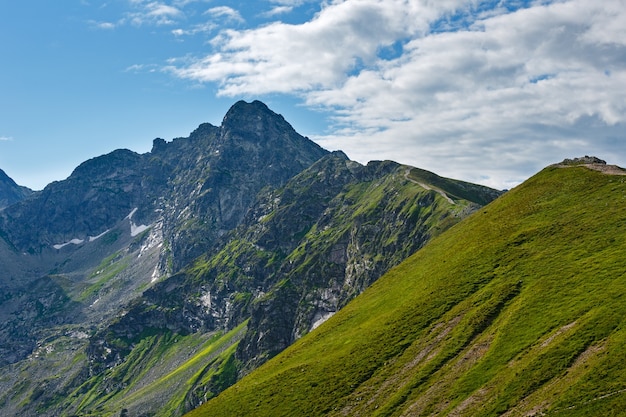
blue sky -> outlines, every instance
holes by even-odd
[[[181,0],[63,0],[22,0],[0,2],[0,167],[20,184],[39,190],[51,181],[65,179],[80,162],[121,147],[147,153],[155,136],[167,139],[187,135],[203,121],[218,125],[230,105],[240,99],[260,99],[283,116],[300,132],[330,150],[343,149],[351,158],[363,163],[373,159],[392,159],[451,177],[502,188],[513,187],[551,162],[591,154],[626,167],[626,4],[625,0],[501,1],[459,0],[267,0],[259,1]]]

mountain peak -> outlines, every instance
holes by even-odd
[[[239,100],[230,107],[225,116],[225,120],[231,113],[250,112],[268,112],[273,113],[266,104],[258,100],[255,100],[249,103],[243,100]]]
[[[256,100],[250,103],[243,101],[238,101],[229,109],[224,118],[222,123],[222,127],[227,130],[242,133],[252,134],[258,139],[268,132],[268,128],[276,127],[280,130],[295,131],[291,125],[281,115],[274,112],[270,109],[261,101]]]

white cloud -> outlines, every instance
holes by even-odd
[[[211,8],[204,13],[211,16],[214,18],[224,18],[235,21],[243,22],[244,20],[238,11],[230,7],[226,6],[220,6]]]
[[[12,137],[6,136],[0,136],[0,142],[5,141],[12,141],[13,139]]]
[[[213,32],[221,28],[225,28],[229,22],[232,23],[243,23],[244,21],[239,12],[232,8],[225,6],[219,6],[208,9],[202,15],[210,16],[210,20],[205,22],[194,24],[187,27],[182,27],[172,30],[171,32],[175,37],[190,36],[201,34],[205,34]]]
[[[116,28],[116,24],[112,22],[99,22],[91,20],[88,22],[91,27],[97,29],[107,30],[111,30]]]
[[[123,71],[125,72],[140,73],[152,73],[156,72],[160,69],[157,65],[153,64],[133,64],[128,67]]]
[[[344,150],[355,159],[391,158],[443,174],[508,188],[547,163],[602,150],[626,159],[623,130],[626,123],[626,24],[626,7],[622,0],[576,0],[534,3],[528,7],[510,11],[502,7],[489,9],[480,1],[339,0],[323,4],[321,11],[305,24],[293,25],[277,22],[250,30],[225,30],[211,42],[213,53],[184,65],[168,67],[176,76],[202,82],[218,82],[221,95],[232,96],[282,93],[299,95],[308,106],[334,110],[334,134],[317,138],[325,147]],[[287,7],[299,1],[273,2]]]
[[[375,61],[377,52],[380,47],[392,44],[396,39],[428,30],[427,16],[432,13],[431,8],[414,5],[415,13],[407,14],[405,1],[388,1],[362,0],[344,2],[325,7],[314,19],[301,25],[293,25],[277,22],[252,30],[227,30],[212,41],[217,52],[206,57],[185,68],[171,69],[180,77],[210,82],[217,81],[222,82],[222,94],[231,95],[302,91],[338,86],[360,62],[370,64]]]
[[[141,26],[146,24],[163,25],[171,25],[176,23],[178,19],[179,19],[185,16],[180,8],[157,1],[133,0],[129,0],[130,4],[135,7],[135,11],[129,13],[121,21],[121,23],[130,23],[137,26]]]
[[[293,11],[293,6],[275,6],[270,10],[262,14],[263,17],[269,17],[269,18],[283,14],[285,14],[289,13]]]
[[[175,0],[173,3],[174,6],[182,8],[183,7],[185,7],[190,4],[197,3],[208,3],[212,1],[210,0]]]
[[[215,23],[210,21],[201,24],[197,24],[185,29],[181,28],[178,28],[171,31],[173,35],[177,37],[184,36],[188,36],[195,35],[201,33],[209,33],[214,31],[220,27]]]

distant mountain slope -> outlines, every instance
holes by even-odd
[[[14,180],[9,177],[4,171],[0,169],[0,210],[14,203],[19,201],[33,193],[29,188],[17,185]]]
[[[130,415],[145,413],[162,416],[173,415],[204,402],[326,320],[391,267],[399,263],[429,240],[481,206],[470,201],[456,198],[450,202],[426,184],[418,185],[405,177],[411,168],[389,161],[372,162],[366,166],[351,161],[340,151],[323,158],[276,190],[264,190],[239,226],[223,236],[222,242],[183,271],[155,285],[127,308],[127,313],[91,337],[88,352],[91,373],[98,376],[84,382],[92,391],[110,393],[105,402],[99,397],[80,397],[62,408],[85,412],[113,413],[125,407]],[[142,367],[143,358],[155,354],[154,334],[169,335],[169,339],[218,330],[224,335],[238,327],[237,337],[229,336],[219,342],[224,352],[197,371],[206,376],[196,379],[178,380],[178,385],[187,385],[187,391],[181,390],[171,397],[171,378],[161,375],[150,384],[146,378],[137,379],[129,376],[133,369]],[[473,198],[479,200],[500,193],[485,187],[475,186]],[[177,365],[184,368],[201,360],[197,355]],[[163,356],[177,355],[173,344]]]
[[[626,183],[623,176],[606,175],[583,166],[565,167],[551,166],[431,241],[424,248],[385,275],[331,319],[229,389],[188,415],[193,416],[340,416],[419,416],[423,415],[480,416],[558,415],[577,416],[622,415],[626,407],[626,371],[622,363],[626,344],[626,209]]]
[[[110,416],[179,415],[210,399],[325,321],[365,288],[428,241],[502,193],[488,188],[451,180],[390,161],[374,161],[365,166],[348,159],[342,152],[330,153],[296,132],[284,119],[261,102],[235,102],[218,127],[203,123],[186,138],[154,139],[152,150],[144,155],[122,149],[83,162],[66,180],[51,183],[43,190],[0,211],[0,414],[29,416],[86,415]]]

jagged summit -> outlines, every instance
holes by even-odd
[[[274,130],[283,130],[290,135],[297,134],[291,125],[284,119],[282,115],[276,113],[271,110],[261,101],[256,100],[250,103],[243,101],[239,101],[230,108],[223,119],[222,124],[223,129],[243,134],[245,138],[261,140],[265,138]]]
[[[224,116],[222,124],[226,124],[235,121],[239,117],[243,115],[260,114],[272,115],[279,116],[271,110],[269,108],[266,104],[258,100],[255,100],[251,102],[247,102],[243,100],[239,100],[231,106]]]

